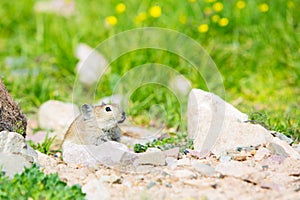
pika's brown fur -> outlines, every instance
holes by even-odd
[[[120,128],[118,127],[118,123],[122,123],[125,119],[125,111],[121,110],[119,106],[115,104],[105,104],[93,106],[87,104],[83,104],[81,108],[81,114],[73,121],[68,130],[66,134],[64,139],[64,143],[69,142],[77,144],[90,145],[98,145],[103,143],[107,141],[115,141],[119,142],[121,134]]]

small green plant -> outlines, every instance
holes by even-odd
[[[22,121],[18,121],[13,128],[13,131],[22,135],[25,133],[24,126],[22,126]]]
[[[249,122],[259,124],[263,126],[269,130],[275,131],[283,133],[288,136],[293,138],[295,142],[296,141],[299,141],[300,129],[298,124],[292,121],[294,120],[289,117],[290,116],[284,116],[285,121],[284,123],[281,119],[271,118],[268,113],[264,112],[253,112],[249,114]]]
[[[34,149],[40,151],[40,152],[45,154],[48,155],[50,154],[50,148],[55,138],[56,137],[50,137],[49,139],[48,134],[47,134],[43,142],[42,143],[38,143],[36,145],[34,142],[30,141],[29,140],[29,145]]]
[[[149,142],[144,145],[140,144],[135,144],[134,147],[134,152],[137,153],[145,152],[150,146],[150,148],[153,147],[158,148],[162,150],[165,150],[170,149],[176,147],[180,147],[180,152],[184,151],[184,149],[193,149],[193,141],[187,137],[187,133],[180,133],[174,134],[175,133],[171,134],[171,137],[160,139],[154,139],[151,143]]]
[[[2,173],[0,173],[0,199],[6,200],[11,199],[19,199],[21,200],[36,199],[84,199],[85,195],[81,190],[80,186],[76,185],[69,187],[65,183],[60,180],[57,174],[46,175],[42,172],[39,169],[35,164],[31,168],[26,168],[24,172],[20,174],[16,174],[11,180]]]

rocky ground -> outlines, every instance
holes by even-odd
[[[66,181],[69,185],[78,184],[83,186],[83,191],[87,193],[89,199],[298,199],[300,196],[299,192],[300,188],[300,161],[292,158],[273,154],[268,148],[260,147],[256,150],[254,149],[249,152],[242,150],[231,154],[231,159],[225,158],[218,159],[213,155],[200,159],[190,153],[186,155],[180,155],[180,159],[167,159],[167,166],[151,167],[149,172],[138,172],[122,171],[100,165],[90,167],[79,165],[69,165],[61,161],[61,159],[50,156],[39,154],[39,162],[42,166],[45,173],[53,173],[57,172],[62,180]]]
[[[0,132],[0,163],[7,174],[11,176],[15,173],[22,171],[22,166],[27,166],[36,161],[45,173],[58,173],[59,177],[70,185],[79,184],[87,195],[87,199],[300,199],[300,161],[299,146],[295,145],[292,140],[280,133],[268,130],[257,124],[253,124],[247,121],[248,116],[240,112],[217,96],[200,90],[192,90],[189,97],[188,114],[188,125],[189,137],[193,139],[195,150],[187,149],[180,154],[178,147],[163,151],[156,148],[149,148],[145,153],[134,153],[132,149],[128,148],[128,144],[143,143],[160,136],[140,127],[123,127],[122,143],[108,142],[98,146],[88,145],[74,145],[66,146],[61,153],[49,156],[33,150],[26,144],[24,139],[21,135],[6,131]],[[66,128],[79,111],[72,104],[55,101],[50,101],[42,105],[39,111],[37,121],[30,118],[29,122],[27,140],[42,141],[46,134],[42,130],[33,135],[33,129],[38,127],[52,130],[51,134],[57,136],[54,147],[59,146]],[[212,130],[218,130],[218,135],[210,135]],[[219,129],[219,120],[222,121],[223,126]]]

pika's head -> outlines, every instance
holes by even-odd
[[[126,119],[125,112],[116,104],[105,104],[92,106],[87,104],[83,104],[81,107],[82,114],[84,120],[95,120],[100,128],[110,128],[115,127],[118,123],[122,123]]]

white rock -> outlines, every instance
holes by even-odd
[[[254,157],[254,158],[256,161],[260,161],[266,158],[271,155],[271,153],[269,149],[263,147],[263,148],[258,149],[255,154]]]
[[[110,198],[110,194],[109,194],[107,189],[100,180],[94,179],[89,181],[82,187],[82,191],[85,193],[86,193],[86,199],[89,200],[96,200],[101,199],[105,200]]]
[[[0,163],[3,167],[3,171],[5,171],[8,176],[13,177],[14,174],[22,172],[24,168],[24,166],[29,167],[33,162],[38,163],[37,154],[29,145],[27,145],[23,136],[17,133],[5,131],[1,131],[3,132],[0,132]]]
[[[231,162],[227,162],[219,163],[215,168],[215,170],[223,175],[236,177],[239,178],[246,178],[253,173],[257,172],[256,171],[256,169],[251,167],[249,167],[242,163],[237,161],[229,161]]]
[[[0,152],[7,153],[17,154],[22,156],[26,158],[26,160],[32,163],[35,162],[37,163],[38,162],[38,158],[37,153],[29,146],[31,145],[27,145],[24,138],[20,134],[13,132],[4,131],[0,132]]]
[[[38,160],[40,165],[43,167],[47,166],[47,167],[51,166],[52,167],[56,167],[58,165],[58,161],[51,157],[38,151],[36,151],[38,155]]]
[[[111,167],[133,167],[133,161],[138,158],[134,153],[130,152],[128,148],[124,145],[120,143],[112,141],[108,141],[98,146],[92,145],[81,145],[65,142],[63,145],[63,159],[66,163],[71,164],[81,164],[85,165],[92,166],[99,164],[102,164]],[[124,169],[125,170],[128,168]]]
[[[164,151],[162,152],[164,153],[166,157],[172,157],[176,159],[176,161],[179,157],[180,153],[180,149],[179,147],[175,147]]]
[[[90,86],[98,81],[100,77],[105,71],[107,64],[107,62],[103,55],[102,55],[96,50],[92,48],[85,44],[79,44],[76,50],[76,57],[80,59],[78,63],[77,62],[76,70],[79,76],[79,78],[80,82],[88,86]]]
[[[184,178],[189,179],[196,178],[196,174],[195,174],[189,170],[177,170],[174,172],[174,176],[178,177],[179,178]]]
[[[198,162],[193,162],[192,167],[197,171],[203,175],[207,176],[211,176],[215,175],[216,172],[214,168],[213,167],[206,164],[205,164]]]
[[[54,13],[65,17],[69,16],[73,14],[75,10],[75,2],[72,0],[67,1],[65,0],[51,0],[47,1],[40,1],[36,2],[34,6],[34,10],[37,12],[48,13]]]
[[[191,82],[183,76],[182,75],[178,75],[180,76],[177,76],[173,79],[170,81],[170,86],[172,89],[173,90],[177,91],[181,94],[183,95],[187,95],[190,91],[192,89],[191,84]]]
[[[194,138],[194,149],[202,152],[206,152],[210,151],[219,157],[223,151],[230,149],[243,146],[254,146],[267,143],[267,142],[272,140],[273,136],[266,129],[259,125],[247,123],[242,123],[248,119],[246,114],[242,113],[216,95],[197,89],[193,89],[189,95],[188,112],[188,129],[189,137]]]
[[[151,152],[147,152],[135,154],[139,156],[138,157],[134,162],[134,165],[149,165],[162,166],[166,165],[165,158],[166,160],[166,157],[164,153],[160,151],[155,151]]]
[[[50,130],[54,130],[57,135],[56,136],[56,140],[63,140],[65,132],[66,132],[68,128],[75,118],[80,113],[78,107],[75,105],[71,103],[66,103],[54,100],[49,100],[41,105],[38,112],[38,117],[39,125],[41,128]]]
[[[31,165],[32,164],[23,157],[24,156],[8,153],[1,153],[0,151],[0,163],[1,171],[5,173],[5,175],[11,178],[17,173],[19,173],[23,172],[25,166],[26,167],[30,167]]]
[[[166,163],[169,168],[174,170],[177,166],[177,162],[178,162],[176,158],[172,157],[167,157],[166,159]]]

